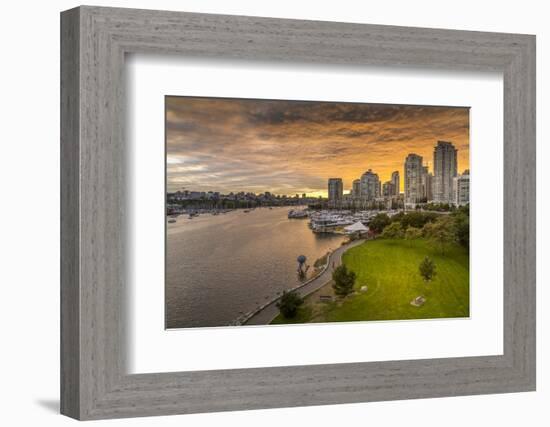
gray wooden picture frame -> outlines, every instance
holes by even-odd
[[[61,413],[81,420],[313,405],[525,391],[535,390],[535,36],[508,34],[232,16],[82,6],[61,13]],[[504,318],[503,355],[436,359],[128,375],[126,368],[125,286],[126,282],[125,171],[125,101],[124,62],[126,53],[176,54],[197,57],[253,59],[325,64],[409,66],[456,70],[486,70],[504,73]]]

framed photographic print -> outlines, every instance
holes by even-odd
[[[61,139],[62,180],[61,387],[62,413],[81,420],[535,390],[535,36],[94,7],[84,6],[61,13],[62,60]]]
[[[166,96],[167,211],[165,316],[167,328],[380,320],[395,320],[469,317],[469,108],[251,99],[228,99]]]

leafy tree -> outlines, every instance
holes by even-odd
[[[404,230],[405,230],[410,226],[421,229],[426,223],[436,220],[439,215],[433,212],[422,212],[414,211],[412,212],[406,212],[408,213],[401,212],[395,215],[391,218],[392,222],[399,222]]]
[[[418,228],[422,228],[426,223],[434,221],[439,216],[435,213],[431,212],[422,213],[424,212],[412,212],[404,216],[402,223],[404,229],[410,226]]]
[[[397,222],[401,223],[403,219],[406,215],[403,211],[400,211],[400,212],[392,216],[391,219],[392,222]]]
[[[456,240],[457,240],[459,244],[469,250],[469,233],[470,229],[469,220],[469,204],[464,206],[459,206],[455,212],[452,215],[454,219],[455,223]]]
[[[469,204],[467,204],[465,205],[459,206],[457,210],[458,212],[463,214],[469,217]]]
[[[469,222],[469,216],[462,213],[460,213],[455,216],[455,221],[456,239],[460,245],[464,247],[469,250],[469,231],[470,227]]]
[[[391,222],[391,220],[386,213],[378,213],[369,223],[369,229],[376,233],[381,233],[387,225],[388,226]]]
[[[427,223],[423,228],[423,234],[443,253],[447,245],[455,241],[455,228],[454,219],[448,215],[439,217],[435,222]]]
[[[420,264],[419,266],[419,270],[420,274],[424,280],[425,281],[427,282],[431,280],[436,274],[436,267],[434,263],[430,258],[426,256]]]
[[[381,235],[382,238],[389,239],[402,239],[404,236],[404,232],[402,227],[400,223],[398,222],[393,222],[385,228]]]
[[[352,292],[356,278],[356,274],[352,271],[347,269],[346,265],[341,265],[336,268],[332,274],[334,292],[339,296],[345,296]]]
[[[425,204],[423,207],[424,210],[434,211],[438,211],[442,212],[452,210],[454,207],[454,205],[452,206],[447,203],[437,203],[432,202]]]
[[[283,316],[288,319],[293,318],[296,316],[298,309],[304,302],[303,298],[300,297],[296,292],[292,291],[288,292],[284,291],[280,299],[276,304],[280,311]]]
[[[411,242],[416,239],[422,237],[422,231],[420,228],[409,226],[406,230],[404,235],[405,239]]]

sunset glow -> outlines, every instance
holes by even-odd
[[[457,156],[459,173],[469,168],[469,107],[441,107],[272,100],[228,99],[166,96],[167,187],[167,191],[188,190],[201,191],[270,193],[291,195],[305,193],[309,196],[326,196],[328,177],[342,177],[345,193],[350,190],[353,180],[358,178],[369,168],[378,174],[382,182],[389,180],[392,171],[398,170],[402,178],[405,158],[410,153],[420,154],[432,172],[433,150],[438,140],[451,141],[458,150]]]

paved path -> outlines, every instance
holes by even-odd
[[[349,249],[364,242],[366,240],[362,239],[351,242],[351,243],[341,246],[331,253],[327,268],[318,276],[305,284],[300,286],[296,291],[300,296],[304,297],[316,291],[329,282],[332,278],[332,274],[335,268],[341,265],[343,253]],[[244,324],[247,325],[264,325],[268,324],[279,314],[279,310],[276,305],[279,299],[277,298],[251,316]]]

